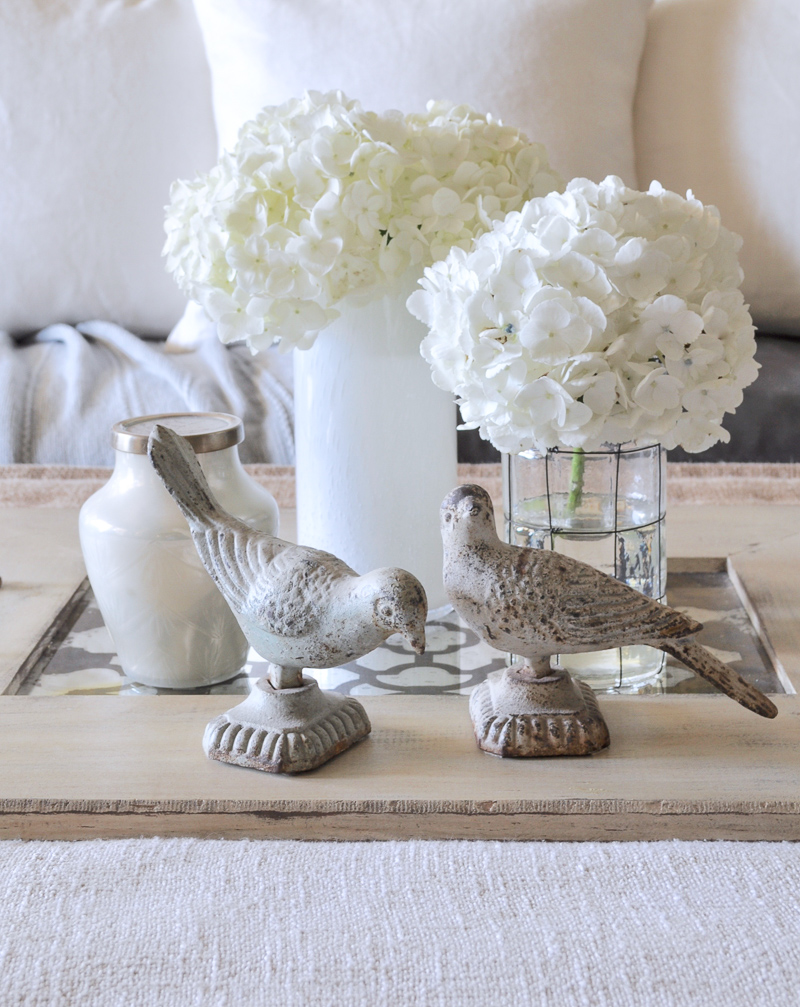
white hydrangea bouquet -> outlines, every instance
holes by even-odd
[[[307,348],[338,313],[336,306],[347,298],[378,298],[410,267],[430,266],[454,247],[469,249],[474,238],[530,199],[564,185],[550,168],[542,145],[529,143],[521,133],[467,107],[432,101],[423,114],[372,113],[340,92],[311,93],[277,107],[268,107],[241,128],[236,146],[207,174],[194,181],[175,182],[166,221],[166,265],[186,294],[203,306],[224,342],[246,339],[254,352],[279,340],[281,349]]]
[[[420,289],[410,296],[407,307],[431,330],[421,346],[436,385],[456,395],[467,428],[476,428],[499,449],[508,453],[555,448],[598,450],[603,444],[653,443],[697,453],[730,436],[721,425],[725,412],[733,412],[742,400],[742,389],[756,378],[754,327],[739,287],[743,276],[736,256],[742,240],[721,226],[717,209],[703,205],[688,192],[685,199],[654,182],[646,193],[630,189],[611,175],[599,184],[576,178],[562,191],[536,197],[476,239],[470,250],[455,246],[444,260],[426,269]]]

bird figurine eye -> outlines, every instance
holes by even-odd
[[[446,512],[444,518],[444,519],[446,523],[450,523],[452,520],[452,515],[450,512]]]
[[[477,516],[480,512],[480,507],[476,504],[471,507],[469,512],[471,516]]]

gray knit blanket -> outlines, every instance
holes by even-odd
[[[243,419],[246,438],[239,451],[243,462],[294,463],[291,357],[271,350],[253,357],[246,347],[225,347],[216,338],[206,339],[193,351],[176,352],[164,342],[144,340],[109,322],[94,321],[73,326],[58,323],[20,341],[0,331],[0,463],[54,463],[78,465],[113,465],[110,431],[114,422],[131,416],[180,411],[225,411]]]

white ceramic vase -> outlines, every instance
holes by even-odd
[[[432,384],[429,368],[418,351],[427,329],[406,310],[405,301],[416,285],[415,275],[394,295],[389,295],[363,306],[350,306],[320,335],[311,350],[295,352],[295,425],[298,528],[299,542],[335,553],[360,573],[384,566],[399,566],[415,574],[425,587],[430,610],[447,604],[442,582],[442,546],[439,525],[439,506],[446,493],[456,485],[456,417],[453,399]]]
[[[147,436],[157,421],[188,437],[215,495],[226,510],[262,531],[278,534],[278,508],[272,496],[243,470],[236,445],[244,438],[241,420],[228,414],[199,413],[141,417],[115,424],[112,440],[116,449],[116,465],[109,481],[82,505],[79,522],[80,539],[87,572],[103,618],[115,644],[121,666],[129,679],[153,687],[183,689],[205,686],[231,678],[244,666],[248,651],[248,644],[231,610],[202,565],[186,521],[152,467],[146,454]]]

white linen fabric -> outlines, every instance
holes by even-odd
[[[539,843],[441,842],[335,843],[140,839],[68,843],[7,841],[0,845],[0,883],[4,916],[0,937],[3,1003],[40,1007],[131,1007],[228,1007],[233,1004],[338,1007],[565,1005],[572,1007],[795,1007],[800,986],[800,857],[796,844],[711,842],[607,843]]]
[[[652,9],[635,108],[635,135],[639,183],[645,188],[654,177],[667,188],[683,192],[690,187],[701,201],[719,206],[724,224],[744,237],[740,258],[745,274],[743,290],[757,324],[767,331],[800,335],[800,188],[796,182],[800,156],[800,7],[796,0],[662,0]]]
[[[5,332],[0,335],[0,463],[55,463],[81,465],[112,465],[115,457],[109,439],[112,424],[130,416],[179,411],[225,411],[241,417],[246,437],[239,450],[243,462],[294,463],[291,357],[271,350],[254,357],[245,347],[226,347],[215,339],[206,339],[193,352],[168,352],[162,343],[143,340],[109,322],[89,322],[73,327],[63,324],[49,326],[31,339],[16,344]]]
[[[430,98],[470,103],[481,112],[491,112],[546,145],[552,165],[567,178],[583,174],[598,181],[612,172],[631,184],[636,184],[632,140],[632,104],[650,0],[495,0],[490,5],[481,0],[268,0],[195,0],[212,72],[217,129],[223,149],[233,146],[239,126],[265,105],[278,104],[309,89],[326,91],[339,88],[371,110],[422,110]]]
[[[4,0],[0,6],[0,273],[0,329],[26,333],[53,323],[102,317],[138,332],[165,335],[180,316],[185,300],[165,271],[161,255],[164,209],[172,180],[209,168],[217,156],[209,72],[191,0],[148,0],[142,3],[100,0]]]

